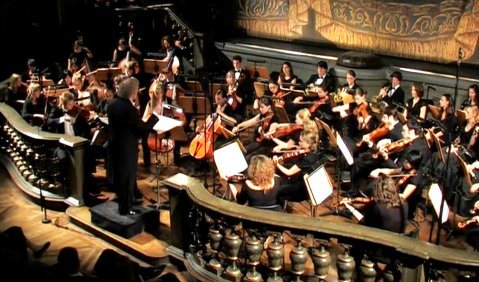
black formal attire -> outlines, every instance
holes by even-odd
[[[314,74],[310,76],[310,77],[306,83],[306,85],[314,84],[316,86],[325,86],[329,93],[335,92],[336,90],[336,82],[334,78],[330,73],[326,73],[324,77],[320,77],[318,74]]]
[[[405,93],[401,86],[398,86],[398,87],[394,89],[391,87],[387,90],[387,94],[383,99],[387,104],[391,106],[396,104],[403,105],[404,105]]]
[[[260,120],[263,120],[257,128],[255,129],[254,138],[251,143],[246,146],[245,148],[247,152],[245,158],[248,163],[253,155],[263,154],[269,156],[271,155],[272,149],[277,145],[271,139],[263,138],[262,139],[258,132],[259,128],[262,128],[263,133],[267,133],[272,123],[279,123],[279,118],[275,113],[270,119],[266,119],[271,113],[264,114],[260,114]],[[259,143],[258,138],[260,138]]]
[[[393,142],[403,139],[402,132],[402,128],[404,124],[398,121],[393,127],[387,135],[386,139],[387,138],[392,140],[390,141]]]
[[[235,78],[238,84],[236,88],[237,93],[243,100],[243,102],[241,106],[241,110],[243,110],[243,114],[246,109],[246,105],[249,105],[253,103],[254,99],[254,92],[253,81],[251,80],[251,76],[249,72],[245,69],[237,70],[232,69],[232,70],[235,74]]]
[[[33,116],[36,114],[46,115],[45,111],[46,101],[45,97],[42,95],[37,99],[37,103],[34,103],[33,99],[29,98],[24,102],[21,114],[24,120],[31,124],[32,124],[33,121]],[[39,125],[37,124],[33,124],[34,125]]]
[[[387,205],[383,203],[372,202],[366,209],[364,213],[364,225],[390,231],[398,233],[404,233],[407,223],[407,214],[408,208],[407,203],[403,203],[400,207],[387,207]]]
[[[68,59],[70,59],[71,63],[76,65],[76,66],[80,68],[85,64],[88,57],[87,55],[88,53],[83,47],[80,52],[73,52],[69,55]]]
[[[108,107],[109,129],[109,143],[107,151],[112,172],[113,185],[118,194],[119,202],[119,214],[128,214],[132,207],[135,198],[134,194],[134,190],[136,186],[136,176],[138,156],[138,139],[147,133],[146,132],[151,131],[158,119],[155,115],[151,115],[147,122],[143,122],[138,111],[133,105],[129,99],[117,97],[112,100]]]
[[[237,203],[242,204],[248,203],[248,206],[265,209],[269,209],[277,211],[283,211],[279,201],[279,197],[281,181],[280,177],[276,176],[274,179],[274,187],[270,190],[266,192],[262,190],[258,190],[252,189],[247,185],[247,181],[243,184],[240,192],[237,196]]]
[[[410,184],[416,186],[415,190],[410,194],[406,201],[408,205],[408,210],[407,215],[408,215],[407,219],[413,219],[415,214],[418,203],[421,201],[422,192],[424,188],[426,183],[423,174],[423,170],[419,169],[417,169],[416,175],[409,177],[407,181],[401,185],[403,186],[398,188],[402,194],[403,191],[404,193],[405,188]],[[410,172],[405,172],[408,173]]]
[[[415,105],[412,97],[411,99],[408,99],[406,104],[407,114],[407,119],[409,119],[412,117],[420,117],[421,108],[424,106],[425,107],[427,107],[427,104],[425,100],[421,98],[419,100]]]

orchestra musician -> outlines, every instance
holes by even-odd
[[[331,93],[336,90],[336,84],[334,79],[330,73],[328,71],[328,65],[326,61],[319,61],[316,66],[317,72],[316,74],[311,75],[309,79],[305,83],[310,89],[319,86],[324,86],[328,93]]]
[[[456,124],[456,120],[454,116],[455,114],[453,110],[453,100],[450,94],[442,94],[439,103],[440,111],[439,120],[441,124],[445,130],[445,134],[443,134],[443,142],[444,140],[443,146],[448,146],[451,141],[451,135],[455,135]]]
[[[404,113],[407,119],[411,118],[412,116],[414,117],[418,117],[424,120],[426,119],[427,111],[427,105],[426,101],[422,98],[424,93],[423,89],[422,84],[416,82],[412,84],[411,89],[411,98],[407,100],[406,105],[406,109],[405,113]]]
[[[176,77],[182,70],[182,60],[181,51],[176,45],[173,37],[167,35],[162,37],[161,41],[162,49],[166,53],[166,57],[161,60],[168,63],[166,69],[162,70],[161,71],[167,74],[167,79],[170,81],[176,81]]]
[[[233,134],[257,124],[260,125],[256,127],[252,142],[246,146],[246,155],[245,157],[248,163],[252,156],[259,154],[271,155],[272,149],[276,144],[271,140],[272,138],[271,134],[276,130],[279,120],[272,107],[272,99],[266,96],[264,96],[259,99],[259,113],[251,119],[244,121],[240,123],[232,129]]]
[[[273,134],[273,140],[277,145],[273,148],[273,152],[277,153],[286,150],[294,149],[298,146],[300,138],[301,131],[308,131],[315,132],[319,136],[320,134],[318,126],[315,121],[312,120],[310,110],[305,108],[298,111],[295,117],[295,124],[278,124],[276,130]],[[278,132],[284,128],[282,127],[289,128],[291,133],[281,136],[277,136]]]
[[[379,95],[379,99],[385,102],[390,106],[395,105],[404,105],[405,93],[400,84],[401,84],[402,78],[402,73],[398,71],[395,71],[391,73],[390,78],[390,85],[381,89]]]
[[[346,75],[346,83],[341,86],[341,92],[344,92],[348,94],[353,95],[356,93],[356,89],[360,87],[359,86],[356,81],[357,80],[357,76],[354,70],[348,70],[347,74]]]
[[[22,82],[21,75],[17,74],[18,73],[14,73],[10,76],[9,83],[9,84],[2,100],[12,107],[16,109],[18,109],[17,101],[24,101],[27,97],[27,88],[26,84]]]
[[[140,57],[141,55],[141,51],[130,42],[129,42],[123,37],[121,37],[118,41],[118,43],[115,49],[114,49],[111,63],[110,67],[118,67],[122,68],[122,64],[126,64],[127,62],[126,61],[128,53],[130,52],[130,59],[133,58]]]
[[[329,92],[324,85],[314,87],[318,94],[315,101],[303,102],[305,97],[301,96],[296,97],[293,102],[296,106],[297,110],[304,108],[303,103],[307,103],[311,105],[309,108],[313,118],[318,118],[326,122],[327,124],[332,125],[334,121],[333,119],[333,115]]]
[[[111,175],[113,180],[112,184],[115,189],[119,199],[119,211],[120,215],[133,215],[139,213],[133,209],[133,205],[137,203],[135,194],[137,165],[138,159],[138,139],[144,134],[152,130],[158,119],[153,113],[146,122],[142,120],[138,111],[133,104],[139,88],[139,81],[134,78],[126,78],[120,83],[117,95],[108,106],[109,129],[108,148],[108,158],[110,162]],[[157,107],[154,112],[158,114],[162,110]]]
[[[273,160],[276,165],[277,170],[284,176],[284,182],[281,186],[282,193],[284,197],[294,201],[302,201],[307,199],[308,195],[306,187],[303,179],[304,175],[313,171],[315,165],[319,160],[318,155],[319,135],[313,131],[302,131],[300,135],[299,146],[298,150],[296,152],[284,153],[283,156],[274,156]]]
[[[278,85],[282,88],[286,88],[292,90],[293,90],[297,87],[293,84],[298,84],[298,76],[294,73],[293,68],[290,62],[286,61],[282,63],[282,65],[277,82],[278,82]],[[290,84],[292,84],[288,87],[283,87],[283,83]]]
[[[479,86],[476,84],[472,84],[474,85],[470,85],[468,89],[468,98],[465,99],[461,105],[461,110],[463,110],[468,106],[478,105],[479,99]]]
[[[35,126],[43,126],[46,119],[46,112],[47,102],[45,96],[41,92],[41,88],[40,84],[34,83],[30,83],[27,89],[28,96],[23,105],[23,108],[21,114],[24,120],[31,124]]]
[[[411,150],[405,153],[405,159],[401,167],[393,168],[377,168],[370,173],[370,177],[377,178],[381,175],[391,176],[398,175],[400,176],[396,182],[396,187],[399,191],[399,195],[402,201],[407,201],[408,205],[408,219],[414,218],[417,205],[421,199],[422,191],[426,183],[421,168],[421,164],[423,161],[423,157],[419,150]],[[366,194],[370,194],[372,193],[366,190]]]
[[[232,112],[231,115],[237,122],[241,122],[244,120],[245,112],[245,104],[244,97],[242,91],[245,89],[240,87],[240,81],[234,77],[236,76],[234,71],[228,71],[225,76],[227,96],[228,96],[228,103],[230,106]],[[242,74],[238,77],[241,80],[245,79]]]
[[[246,105],[251,105],[253,102],[253,98],[254,90],[253,83],[251,79],[251,74],[246,70],[242,66],[242,57],[239,55],[234,55],[232,59],[232,69],[230,70],[234,72],[235,81],[237,81],[237,85],[236,90],[241,96],[245,100],[243,101],[244,105],[243,110],[246,110]],[[244,111],[243,114],[244,116]]]
[[[27,69],[26,71],[22,73],[21,77],[23,82],[27,82],[31,81],[38,80],[39,72],[40,71],[36,60],[32,58],[31,58],[27,60]]]
[[[271,159],[265,155],[260,154],[252,157],[248,166],[247,173],[248,178],[242,186],[241,190],[236,197],[238,205],[247,203],[248,205],[256,208],[272,210],[281,212],[283,210],[280,204],[279,199],[280,188],[281,182],[281,178],[275,174],[275,165]]]
[[[84,47],[81,40],[75,40],[73,44],[73,50],[71,54],[69,55],[67,65],[67,69],[74,73],[80,70],[83,66],[87,65],[87,60],[93,58],[93,53],[86,47]],[[92,70],[86,70],[86,72],[90,72]]]

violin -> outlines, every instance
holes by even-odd
[[[272,136],[275,138],[280,138],[282,137],[291,135],[303,130],[303,125],[294,123],[292,124],[291,124],[283,126],[279,126],[273,134]]]
[[[390,131],[391,123],[387,122],[385,123],[384,123],[377,128],[373,130],[373,131],[369,133],[369,141],[374,142],[376,142],[381,139],[387,136],[387,133],[388,135]],[[361,147],[366,141],[364,140],[362,140],[356,143],[356,147]]]
[[[294,151],[286,153],[285,153],[281,156],[273,159],[274,162],[277,163],[284,163],[284,161],[290,160],[307,154],[311,150],[301,149]]]
[[[401,177],[396,181],[396,185],[397,189],[402,189],[404,184],[412,177],[416,175],[417,170],[413,168],[413,169],[410,170],[409,173]]]
[[[357,117],[362,117],[364,119],[369,116],[368,109],[368,104],[366,103],[362,103],[362,104],[355,108],[353,114]]]
[[[473,218],[460,222],[459,221],[457,225],[459,229],[462,229],[474,223],[478,223],[478,221],[477,217],[473,217]]]
[[[323,96],[325,97],[320,97],[319,100],[315,101],[311,107],[309,109],[310,113],[314,113],[318,108],[318,107],[327,103],[328,101],[328,96]]]
[[[391,154],[399,152],[407,148],[412,142],[413,141],[409,138],[403,138],[403,139],[396,141],[386,145],[383,147],[388,155]],[[374,152],[376,153],[373,153],[372,157],[376,159],[379,156],[379,152]]]
[[[273,111],[272,113],[271,111],[263,120],[261,125],[259,129],[260,132],[260,136],[256,138],[256,142],[260,143],[261,142],[263,141],[265,137],[265,133],[268,132],[269,126],[270,128],[271,121],[274,115]]]
[[[285,103],[284,97],[290,93],[292,92],[284,93],[284,91],[280,89],[280,90],[272,95],[272,99],[273,99],[274,106],[279,107],[284,107]]]

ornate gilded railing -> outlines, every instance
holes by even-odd
[[[262,210],[236,204],[216,197],[206,190],[200,180],[182,174],[178,174],[164,181],[169,188],[170,202],[171,234],[171,245],[168,249],[170,255],[185,264],[190,274],[202,281],[263,281],[268,277],[269,281],[296,281],[307,276],[330,280],[333,276],[342,281],[374,281],[378,274],[375,265],[386,265],[381,274],[387,282],[400,276],[402,281],[419,281],[423,278],[429,279],[433,276],[447,276],[455,273],[464,276],[473,276],[479,267],[479,254],[449,248],[420,241],[413,237],[349,223],[338,223],[319,218],[309,218],[298,215]]]
[[[83,167],[84,148],[88,144],[88,140],[80,137],[74,137],[61,134],[54,134],[42,131],[37,127],[33,127],[22,118],[17,111],[4,103],[0,103],[0,159],[18,186],[26,193],[34,198],[44,197],[53,207],[62,207],[54,204],[76,205],[76,206],[84,204],[83,197],[84,174]]]

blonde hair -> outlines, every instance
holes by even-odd
[[[65,110],[66,103],[70,101],[74,101],[75,99],[75,97],[73,93],[69,92],[63,92],[60,96],[60,103],[63,107]]]
[[[311,114],[308,108],[303,108],[298,111],[296,115],[297,115],[298,118],[302,120],[303,124],[303,130],[306,131],[311,131],[317,133],[315,134],[319,134],[319,130],[317,125],[314,120],[311,119]]]
[[[13,92],[16,92],[18,89],[18,81],[21,81],[21,75],[17,74],[18,73],[13,73],[10,78],[10,82],[9,87]]]
[[[318,148],[319,141],[319,137],[317,133],[312,131],[305,130],[301,132],[301,136],[304,142],[308,143],[309,145],[309,150],[313,152],[317,152]]]
[[[30,83],[30,86],[29,84],[27,91],[29,99],[30,98],[32,98],[34,93],[36,90],[40,90],[41,88],[40,84],[36,83]]]
[[[256,155],[251,158],[250,163],[248,169],[248,176],[252,183],[262,188],[266,192],[273,188],[271,184],[274,177],[276,168],[274,163],[271,158],[270,158],[265,155]]]

